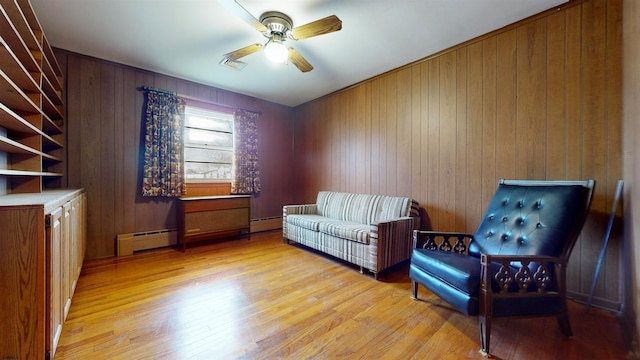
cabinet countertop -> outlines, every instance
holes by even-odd
[[[4,208],[20,206],[31,206],[44,207],[45,213],[48,213],[55,208],[61,205],[83,191],[82,189],[58,189],[54,190],[48,190],[38,193],[16,193],[0,196],[0,208]]]
[[[206,196],[186,197],[182,197],[178,200],[183,201],[187,201],[206,200],[224,199],[245,198],[249,198],[252,196],[250,195],[217,195],[215,196]]]

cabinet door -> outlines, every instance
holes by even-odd
[[[47,306],[44,293],[45,285],[45,270],[44,213],[41,209],[33,207],[26,207],[18,209],[0,209],[0,274],[2,278],[0,282],[0,337],[0,359],[43,359],[45,355],[45,341]]]
[[[63,208],[58,208],[49,215],[49,227],[47,233],[48,256],[47,263],[48,272],[47,281],[47,286],[49,294],[47,298],[49,302],[48,307],[48,316],[49,324],[47,334],[47,352],[51,352],[51,358],[53,358],[54,352],[61,334],[62,326],[64,315],[65,296],[63,292],[63,281],[61,256],[62,250],[62,224]]]
[[[80,274],[84,257],[85,245],[84,222],[84,194],[72,200],[70,214],[70,229],[69,227],[70,235],[70,288],[71,297],[75,290]]]
[[[61,279],[61,283],[60,283],[62,295],[63,319],[63,323],[66,318],[70,308],[71,303],[73,274],[72,265],[73,234],[72,221],[72,202],[68,202],[63,205],[62,228],[60,245]]]

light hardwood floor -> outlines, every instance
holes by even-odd
[[[245,238],[186,248],[186,252],[168,248],[137,253],[130,256],[89,261],[85,263],[62,334],[55,359],[436,359],[480,359],[477,318],[465,316],[450,309],[421,286],[420,301],[411,300],[407,265],[397,266],[378,282],[369,274],[360,274],[356,267],[296,245],[286,245],[279,230],[252,235],[250,242]],[[626,355],[622,333],[615,315],[593,309],[586,314],[583,305],[570,302],[574,338],[562,337],[554,318],[495,320],[492,338],[492,353],[497,359],[623,359]]]

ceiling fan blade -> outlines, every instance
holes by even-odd
[[[289,47],[289,52],[288,56],[290,61],[301,71],[303,72],[307,72],[312,71],[313,67],[298,51],[291,47]]]
[[[341,30],[342,26],[342,22],[336,15],[332,15],[321,19],[317,20],[307,24],[296,27],[292,29],[291,36],[294,40],[299,40],[308,38]]]
[[[219,3],[225,7],[228,10],[237,16],[245,22],[250,25],[255,29],[260,32],[264,32],[268,31],[267,27],[264,25],[249,12],[243,7],[239,4],[237,0],[219,0]]]
[[[224,58],[234,61],[251,54],[261,50],[263,48],[263,44],[256,43],[228,53],[223,55]]]

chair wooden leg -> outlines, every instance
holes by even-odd
[[[417,300],[418,298],[418,283],[414,280],[412,278],[411,282],[412,286],[412,295],[411,297],[413,300]]]
[[[573,336],[568,314],[566,310],[561,314],[557,315],[557,320],[561,331],[565,336],[569,337]]]

